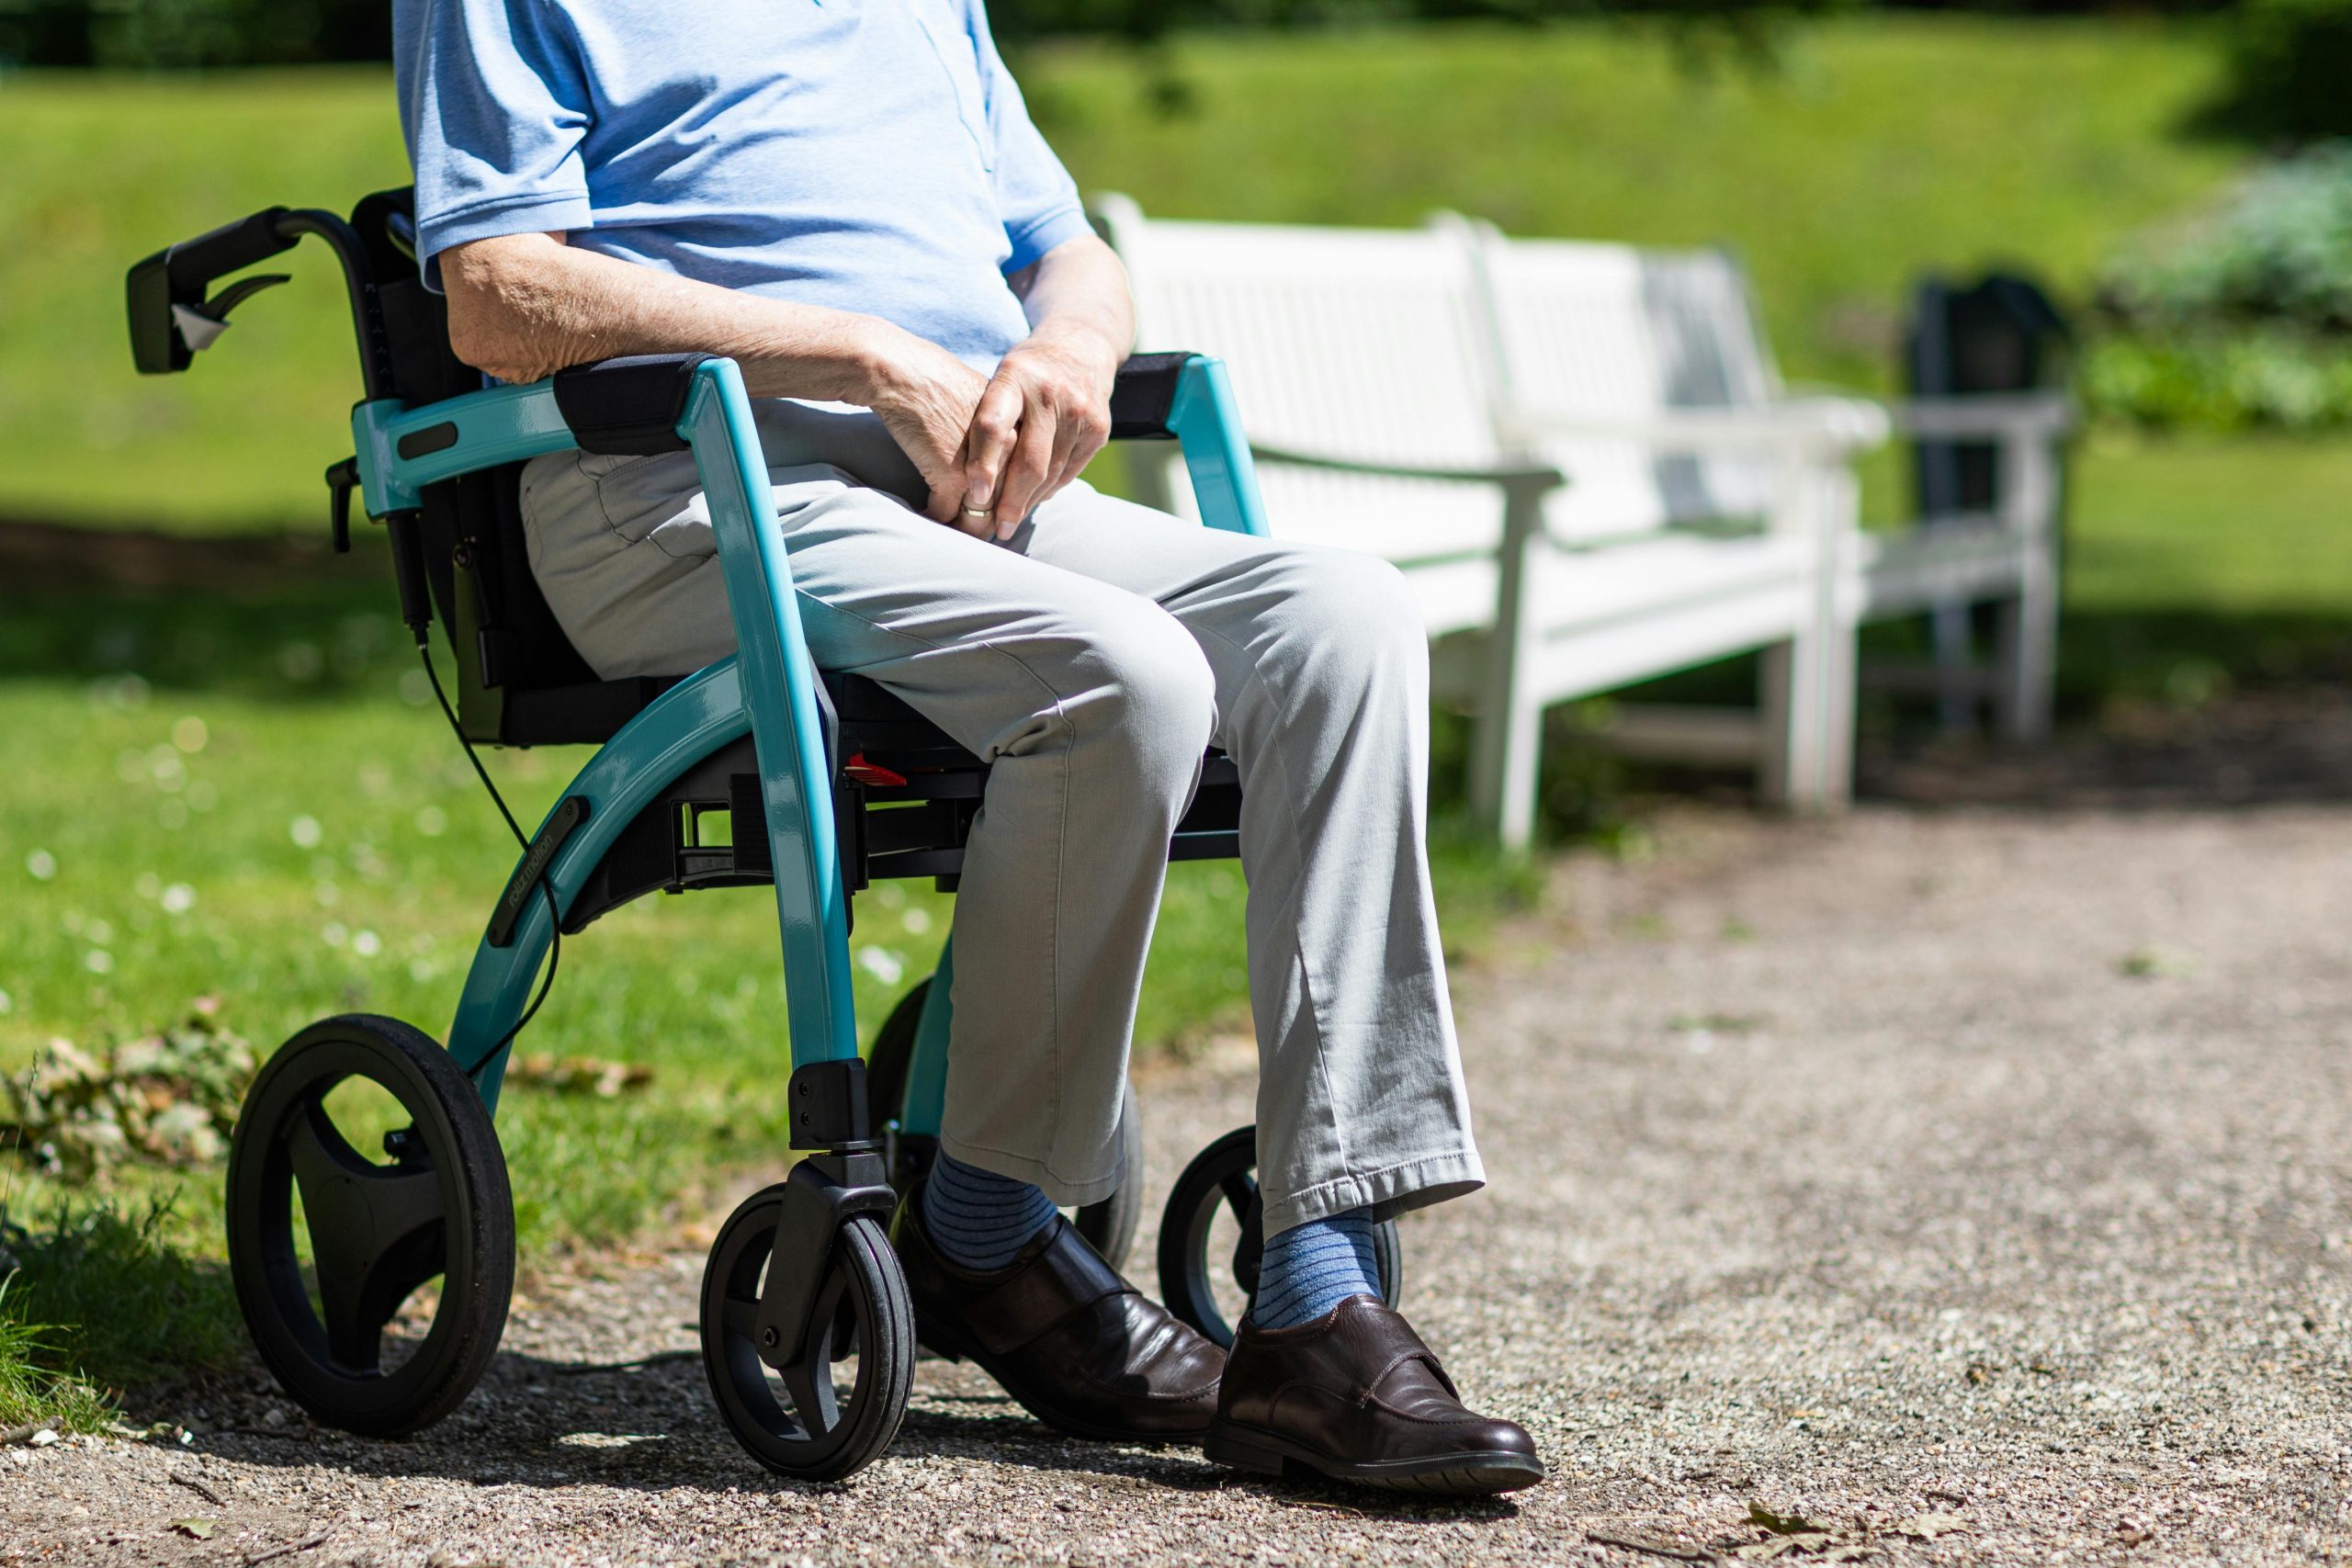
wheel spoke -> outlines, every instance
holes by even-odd
[[[832,1382],[830,1361],[820,1351],[780,1371],[796,1419],[810,1439],[831,1432],[841,1421]]]
[[[725,1299],[721,1311],[722,1325],[728,1336],[755,1344],[757,1333],[756,1323],[759,1303],[755,1300],[745,1300],[730,1296]]]
[[[438,1176],[429,1168],[408,1164],[386,1168],[375,1165],[352,1149],[318,1099],[312,1099],[287,1131],[288,1153],[305,1213],[330,1352],[340,1362],[363,1371],[377,1367],[381,1328],[417,1287],[443,1270],[445,1214]]]
[[[1244,1168],[1229,1173],[1219,1179],[1219,1188],[1237,1223],[1246,1223],[1251,1208],[1259,1202],[1259,1187],[1249,1169]]]
[[[835,1266],[811,1302],[799,1364],[780,1370],[801,1425],[813,1437],[831,1430],[840,1421],[840,1409],[831,1372],[837,1326],[850,1304],[848,1270]]]

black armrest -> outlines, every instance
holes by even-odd
[[[641,456],[685,450],[688,445],[677,433],[696,368],[714,355],[691,353],[616,357],[559,370],[551,379],[558,408],[582,449],[592,454]]]
[[[684,450],[687,444],[676,434],[695,367],[712,356],[704,353],[617,357],[560,370],[552,379],[558,407],[582,450],[593,454],[639,456]],[[1194,356],[1187,352],[1130,355],[1117,372],[1111,401],[1114,439],[1170,439],[1174,434],[1167,425],[1184,367]]]
[[[1112,439],[1173,439],[1174,434],[1167,425],[1184,367],[1195,356],[1188,352],[1134,355],[1127,358],[1117,372],[1111,399]]]

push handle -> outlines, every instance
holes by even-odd
[[[210,284],[219,278],[293,248],[300,237],[280,232],[288,209],[272,207],[167,248],[164,254],[175,298],[181,303],[200,302]]]
[[[210,344],[225,326],[228,310],[266,284],[254,280],[232,288],[213,302],[206,297],[215,280],[293,248],[303,230],[288,225],[288,209],[273,207],[151,254],[132,266],[126,278],[126,290],[134,361],[141,374],[163,374],[186,370],[196,352]]]

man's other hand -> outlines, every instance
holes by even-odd
[[[961,515],[967,502],[966,441],[988,382],[979,373],[942,347],[894,328],[876,325],[888,343],[877,355],[869,404],[930,488],[925,514],[938,522],[955,524],[974,534],[988,533],[988,520]]]
[[[1109,439],[1111,389],[1122,355],[1100,336],[1083,330],[1056,331],[1048,325],[1006,354],[980,398],[966,440],[956,525],[975,535],[1008,537],[1033,511],[1075,479]]]

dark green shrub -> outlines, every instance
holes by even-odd
[[[2099,329],[2082,367],[2083,395],[2094,409],[2145,423],[2220,428],[2330,429],[2352,423],[2352,142],[2329,142],[2270,165],[2240,183],[2217,209],[2149,236],[2107,269],[2098,288]]]
[[[0,0],[0,61],[36,65],[89,65],[140,69],[293,63],[389,58],[390,12],[381,0]]]
[[[2100,283],[2099,302],[2109,315],[2142,330],[2166,331],[2249,322],[2286,325],[2323,334],[2352,333],[2352,141],[2325,143],[2275,164],[2239,183],[2218,209],[2148,237],[2109,266]]]
[[[2230,54],[2229,86],[2216,118],[2230,128],[2259,136],[2301,140],[2352,135],[2352,0],[2244,0],[2227,22]]]

